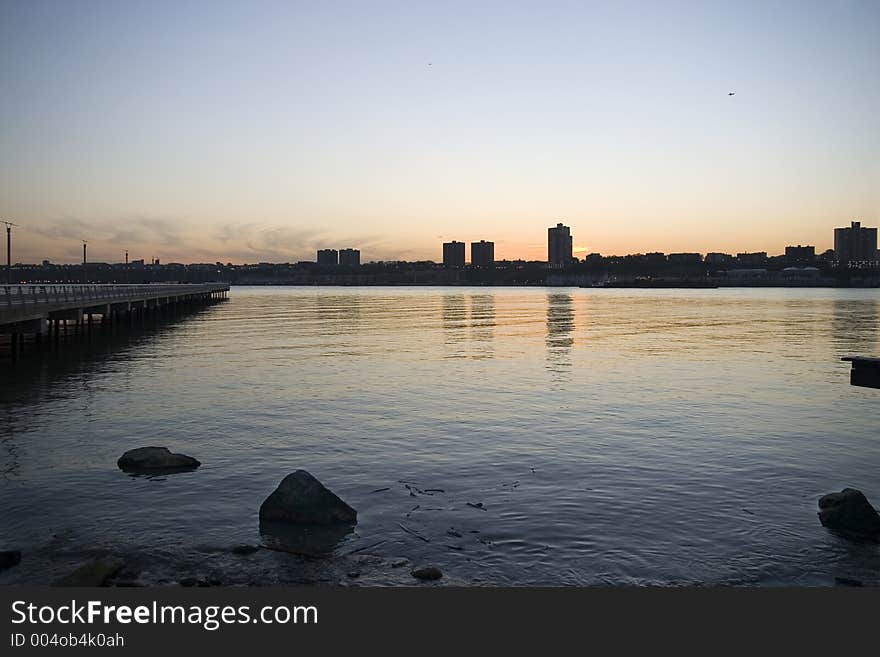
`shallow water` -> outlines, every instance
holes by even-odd
[[[256,515],[261,502],[289,471],[307,469],[358,510],[360,523],[337,547],[430,562],[465,582],[496,584],[640,584],[833,585],[836,577],[880,582],[880,546],[847,542],[822,528],[816,516],[818,496],[848,486],[858,487],[880,507],[880,391],[850,386],[844,355],[880,355],[880,291],[822,289],[604,290],[557,288],[315,288],[234,288],[229,300],[150,330],[118,333],[110,340],[81,338],[0,366],[0,541],[24,553],[22,564],[0,574],[0,582],[45,581],[69,566],[60,556],[93,550],[130,551],[158,560],[191,559],[206,547],[262,542]],[[125,475],[115,460],[128,448],[156,443],[197,457],[204,465],[194,472],[150,478]]]

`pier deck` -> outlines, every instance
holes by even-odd
[[[850,378],[851,385],[876,388],[880,388],[880,358],[870,357],[845,357],[841,360],[851,362],[852,366]]]
[[[68,324],[82,325],[87,322],[91,326],[93,316],[98,316],[103,324],[117,319],[169,308],[212,303],[227,298],[230,285],[223,283],[204,284],[66,285],[49,284],[43,285],[0,285],[0,334],[11,334],[12,351],[15,356],[17,344],[27,335],[33,335],[36,341],[54,331],[57,338],[59,329],[66,332]]]

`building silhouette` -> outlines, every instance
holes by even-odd
[[[737,263],[740,267],[753,268],[759,268],[766,267],[768,263],[768,256],[767,252],[739,252],[736,257]]]
[[[877,228],[862,228],[859,221],[852,221],[849,228],[834,228],[834,249],[836,262],[839,267],[848,268],[875,267],[878,261],[877,248]]]
[[[488,242],[484,240],[480,240],[480,242],[471,242],[471,265],[475,267],[481,267],[485,268],[494,266],[494,242]]]
[[[339,264],[338,251],[335,249],[321,249],[317,251],[317,265],[335,265]]]
[[[733,262],[734,256],[730,254],[719,252],[710,252],[705,255],[704,262],[707,264],[716,266],[719,265],[725,265]]]
[[[465,264],[465,244],[462,242],[453,241],[449,242],[443,244],[443,263],[444,267],[453,268],[462,268]]]
[[[669,263],[675,265],[699,265],[703,260],[701,253],[670,253],[666,258]]]
[[[802,264],[810,264],[814,263],[816,259],[815,246],[810,245],[806,246],[796,245],[798,246],[785,246],[785,259],[787,263]]]
[[[356,267],[360,266],[360,251],[357,249],[347,248],[339,250],[338,257],[339,265]]]
[[[548,261],[551,268],[561,268],[569,265],[572,261],[572,238],[569,227],[565,226],[561,223],[557,223],[556,227],[552,227],[548,229]]]

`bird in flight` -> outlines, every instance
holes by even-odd
[[[734,96],[735,94],[735,92],[730,92],[729,91],[728,96]]]

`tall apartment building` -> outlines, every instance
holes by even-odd
[[[488,242],[484,240],[471,243],[471,265],[475,267],[481,267],[485,268],[494,266],[494,242]]]
[[[443,266],[451,268],[460,268],[465,266],[465,243],[460,242],[454,241],[443,244]]]
[[[859,221],[852,221],[849,228],[834,228],[834,245],[835,259],[839,267],[852,267],[856,268],[877,266],[878,261],[877,246],[877,228],[862,228]]]
[[[359,249],[346,248],[338,251],[339,265],[356,267],[360,266],[360,253]]]
[[[317,265],[336,265],[339,263],[338,256],[338,251],[335,249],[321,249],[317,251]]]
[[[572,260],[573,245],[572,238],[569,227],[565,226],[561,223],[557,223],[556,227],[552,227],[548,229],[548,261],[551,268],[561,268],[570,264]]]

